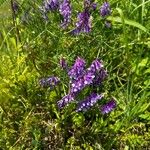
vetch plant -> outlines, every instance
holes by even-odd
[[[103,114],[106,114],[113,110],[116,106],[116,103],[114,99],[111,99],[110,101],[101,107],[101,110]]]
[[[63,20],[61,24],[62,29],[63,28],[66,28],[70,22],[71,20],[71,11],[72,13],[71,9],[71,5],[69,0],[65,0],[60,4],[59,11],[63,18]]]
[[[70,78],[71,79],[75,79],[75,80],[79,78],[81,76],[82,76],[83,73],[85,69],[85,60],[79,57],[78,57],[75,62],[71,69],[69,70],[68,75]]]
[[[58,107],[62,109],[65,105],[67,105],[71,102],[75,100],[76,96],[86,87],[91,85],[96,86],[101,84],[103,80],[107,77],[107,71],[104,69],[103,64],[101,60],[97,59],[93,61],[89,68],[86,69],[85,66],[86,63],[85,60],[79,57],[75,60],[75,62],[74,64],[68,72],[68,74],[70,78],[70,88],[69,93],[56,103],[58,104]],[[86,97],[84,101],[77,102],[78,104],[76,111],[77,112],[81,111],[85,111],[89,109],[93,106],[100,100],[104,97],[104,94],[100,94],[92,92],[88,97]],[[111,101],[106,105],[103,106],[102,113],[104,114],[109,112],[113,110],[116,106],[116,102],[114,101],[115,100]]]
[[[48,20],[48,16],[47,15],[49,11],[54,11],[58,9],[59,7],[59,1],[57,0],[47,0],[43,1],[43,4],[40,8],[40,10],[42,14],[43,19],[45,19],[47,21]]]
[[[43,6],[46,11],[48,12],[49,11],[53,11],[58,9],[59,5],[59,1],[57,0],[45,0],[44,2],[44,6]]]
[[[60,81],[61,80],[57,77],[51,76],[49,77],[40,79],[39,82],[40,86],[43,87],[51,87],[49,88],[53,89],[53,87],[57,85]]]
[[[76,28],[71,32],[74,34],[79,34],[81,32],[89,33],[91,30],[91,24],[90,13],[88,9],[85,9],[83,12],[79,13],[77,19],[78,17],[78,20],[76,24]]]
[[[61,100],[58,101],[57,104],[59,108],[59,109],[63,109],[64,107],[69,105],[73,101],[77,103],[77,105],[76,112],[85,111],[86,111],[91,108],[100,100],[104,97],[104,93],[102,93],[100,94],[95,92],[87,93],[90,96],[87,96],[84,100],[80,101],[78,101],[76,100],[78,96],[80,93],[82,94],[83,89],[87,87],[88,89],[89,87],[90,91],[93,91],[92,87],[96,87],[101,84],[103,80],[107,77],[107,72],[104,68],[103,63],[101,60],[97,59],[94,60],[88,68],[86,68],[86,62],[83,58],[77,57],[73,65],[69,70],[66,60],[63,58],[61,58],[60,62],[60,66],[68,73],[69,79],[70,80],[68,83],[69,90],[68,94],[64,95]],[[47,78],[42,78],[40,81],[40,85],[43,87],[51,86],[51,90],[53,86],[55,86],[60,82],[59,78],[55,77],[51,77]],[[101,110],[102,114],[106,114],[110,112],[116,107],[116,103],[114,99],[113,99],[106,104],[102,106],[101,105]]]
[[[51,11],[59,10],[60,15],[62,16],[61,24],[61,28],[66,29],[69,25],[71,23],[71,19],[74,20],[70,17],[72,17],[72,9],[71,1],[69,0],[64,0],[60,2],[61,1],[55,0],[45,0],[40,8],[43,17],[47,22],[48,18],[47,14],[50,10]],[[98,5],[99,4],[95,2],[90,0],[84,0],[83,5],[83,11],[82,11],[77,14],[77,20],[75,24],[75,28],[68,33],[70,33],[74,35],[77,35],[81,33],[90,33],[92,28],[92,13],[97,11],[95,11]],[[105,1],[102,5],[99,10],[99,13],[102,18],[106,19],[107,16],[111,14],[111,8],[109,2]],[[109,28],[110,24],[106,23],[105,23],[107,28],[107,25]]]
[[[104,2],[100,9],[100,15],[103,17],[105,17],[111,14],[111,10],[110,5],[108,2]]]
[[[104,21],[105,27],[110,28],[111,26],[111,22],[106,20],[106,17],[110,15],[111,15],[111,8],[109,2],[105,1],[107,2],[104,2],[100,8],[99,12],[101,17],[106,21]]]
[[[70,93],[66,95],[62,98],[62,99],[57,102],[58,106],[60,109],[67,105],[68,104],[72,101],[73,101],[75,96],[74,93]]]
[[[2,26],[0,34],[1,48],[2,56],[1,54],[0,65],[1,72],[0,79],[0,98],[1,102],[0,107],[0,123],[2,127],[0,131],[0,145],[1,149],[99,149],[149,149],[150,134],[149,130],[150,114],[149,110],[150,106],[150,96],[149,91],[150,87],[149,76],[150,72],[149,49],[149,38],[148,33],[150,26],[149,16],[149,5],[148,1],[143,1],[142,5],[137,1],[113,1],[97,1],[93,0],[71,1],[71,16],[70,21],[65,21],[63,15],[67,12],[60,12],[60,5],[63,4],[64,0],[23,1],[11,0],[11,2],[18,2],[19,10],[15,4],[11,5],[13,18],[6,12],[10,7],[9,2],[0,4],[1,10]],[[76,24],[79,24],[78,14],[86,11],[88,12],[87,18],[91,21],[90,32],[86,32],[86,25],[80,26],[81,28],[76,36],[70,34],[73,29],[77,29]],[[47,20],[42,19],[39,9],[40,2],[45,8],[43,15]],[[92,59],[100,56],[106,62],[107,66],[99,59]],[[37,86],[36,79],[40,79],[39,86]],[[62,56],[60,62],[56,63],[60,56]],[[18,31],[21,40],[17,37]],[[114,28],[110,27],[113,22]],[[11,27],[14,20],[14,27]],[[55,2],[60,2],[55,6]],[[64,22],[68,22],[62,26]],[[115,97],[118,99],[116,103]],[[112,112],[116,107],[116,111]]]
[[[79,102],[76,112],[82,111],[86,111],[87,110],[95,104],[97,103],[97,101],[102,99],[104,95],[102,94],[100,95],[96,93],[93,93],[90,95],[84,100],[80,102]]]

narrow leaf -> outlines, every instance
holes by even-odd
[[[138,28],[143,31],[146,32],[147,32],[147,29],[139,23],[132,20],[126,19],[124,17],[124,23],[131,26]],[[123,23],[122,22],[122,20],[119,16],[115,17],[110,16],[106,19],[113,22]]]

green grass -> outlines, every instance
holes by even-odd
[[[82,10],[82,4],[75,1],[71,1],[74,7],[72,23],[67,30],[60,29],[60,17],[57,12],[49,14],[49,22],[44,22],[41,18],[38,7],[42,2],[26,1],[20,1],[21,5],[16,21],[16,25],[13,24],[11,11],[7,11],[10,5],[8,0],[0,6],[0,18],[7,18],[0,20],[0,115],[0,149],[21,150],[25,149],[30,150],[48,149],[83,150],[110,150],[114,149],[119,150],[128,150],[133,149],[146,150],[150,149],[150,82],[150,39],[149,35],[150,27],[150,1],[121,0],[123,1],[111,0],[112,14],[107,19],[112,22],[112,27],[107,29],[104,25],[104,20],[99,17],[98,10],[92,14],[93,18],[92,32],[88,34],[81,34],[77,36],[70,35],[69,32],[74,28],[73,24],[76,19],[77,10]],[[102,85],[96,90],[105,92],[105,98],[102,103],[111,97],[115,98],[117,102],[117,108],[108,115],[102,115],[96,107],[85,113],[75,113],[73,110],[76,105],[72,104],[60,111],[55,103],[67,93],[68,87],[68,78],[65,72],[59,67],[59,60],[62,56],[66,58],[70,67],[78,56],[85,58],[88,67],[94,58],[98,58],[102,59],[109,75]],[[61,84],[53,91],[46,89],[40,87],[38,83],[39,79],[49,75],[54,75],[61,78]],[[25,10],[29,10],[29,17],[22,21]],[[18,34],[16,29],[18,29],[22,41],[18,41]],[[99,0],[99,6],[103,3]],[[85,89],[84,93],[91,89]]]

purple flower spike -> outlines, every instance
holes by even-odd
[[[71,79],[75,79],[75,80],[79,78],[79,77],[83,75],[85,67],[85,60],[79,57],[78,57],[75,62],[73,66],[68,73],[68,75],[69,75]]]
[[[97,6],[97,3],[92,3],[92,9],[95,10],[96,10]]]
[[[103,18],[104,17],[111,14],[111,10],[110,5],[108,2],[104,2],[100,9],[100,14]]]
[[[92,83],[93,83],[93,78],[94,80],[95,76],[93,73],[89,72],[88,72],[83,76],[84,80],[84,86],[89,85]]]
[[[92,94],[85,99],[85,100],[80,102],[77,107],[76,112],[83,111],[85,111],[92,107],[93,105],[97,103],[97,101],[102,99],[103,98],[103,94],[100,95],[95,93],[92,93]]]
[[[111,10],[110,5],[108,2],[104,2],[100,9],[100,15],[103,17],[105,17],[111,14]]]
[[[64,107],[64,106],[68,104],[72,101],[74,100],[74,95],[73,94],[69,94],[65,96],[63,98],[57,102],[58,106],[60,109]]]
[[[71,93],[77,94],[79,92],[88,85],[92,84],[93,82],[93,78],[94,80],[95,75],[89,72],[87,73],[81,77],[79,78],[77,79],[79,80],[74,80],[71,84]]]
[[[106,114],[112,111],[116,106],[116,101],[113,99],[111,100],[107,103],[101,107],[101,110],[102,114]]]
[[[40,79],[39,84],[41,85],[39,86],[46,87],[50,87],[51,89],[59,83],[60,79],[57,77],[47,77],[49,78],[44,78]]]
[[[59,5],[59,1],[57,0],[45,0],[43,3],[43,5],[39,7],[41,13],[44,20],[48,21],[48,17],[47,14],[49,11],[53,11],[58,9]]]
[[[72,13],[71,8],[70,1],[68,0],[64,0],[62,4],[61,4],[59,9],[60,13],[63,17],[63,21],[61,25],[62,28],[66,28],[70,22],[71,20],[71,11]]]
[[[59,1],[57,0],[45,0],[44,5],[45,10],[48,11],[50,10],[51,11],[58,9],[59,5]]]
[[[79,92],[86,86],[85,81],[83,77],[79,78],[79,79],[72,82],[71,87],[71,93],[77,94]]]
[[[90,14],[88,10],[89,9],[84,10],[83,12],[79,13],[77,19],[78,17],[78,22],[76,24],[76,29],[75,29],[71,32],[74,34],[79,34],[80,32],[89,33],[91,30],[91,23]]]
[[[99,85],[103,82],[102,81],[108,76],[106,69],[105,71],[103,67],[95,76],[94,80],[93,81],[93,85],[96,85],[94,86]]]
[[[96,59],[86,71],[84,71],[84,66],[86,65],[82,65],[84,64],[82,60],[82,63],[79,64],[81,65],[75,65],[79,63],[75,63],[75,64],[71,70],[70,69],[69,75],[75,80],[73,80],[69,83],[71,83],[71,92],[73,93],[77,93],[81,91],[81,90],[87,86],[92,84],[93,85],[100,85],[101,83],[107,75],[107,72],[103,69],[103,65],[102,62],[97,59]],[[79,69],[81,70],[76,70]],[[76,62],[78,62],[77,60]],[[76,69],[74,68],[78,68]]]
[[[93,61],[91,65],[88,69],[88,71],[90,71],[94,73],[96,73],[96,71],[99,71],[103,66],[102,61],[101,61],[97,59]]]
[[[96,3],[91,0],[84,0],[84,9],[88,9],[91,10],[89,9],[96,10],[97,6],[97,3]]]

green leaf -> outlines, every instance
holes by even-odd
[[[82,115],[84,114],[76,114],[75,116],[74,114],[73,120],[74,124],[79,127],[82,126],[82,125],[85,120],[84,116]]]
[[[145,113],[147,114],[143,114],[139,115],[140,118],[150,121],[150,113]]]
[[[148,57],[146,58],[141,60],[141,61],[138,66],[141,67],[147,66],[146,65],[148,62]]]
[[[131,26],[135,27],[145,32],[148,32],[146,28],[142,25],[139,23],[132,20],[126,19],[124,17],[124,23]],[[118,16],[116,17],[109,16],[107,19],[108,20],[114,22],[122,23],[122,21],[121,17]]]
[[[150,73],[150,68],[149,68],[145,70],[145,74]]]
[[[144,3],[144,1],[132,11],[130,15],[134,13],[133,12],[140,8],[141,7],[142,7],[147,4],[150,3],[150,0],[146,1]]]

